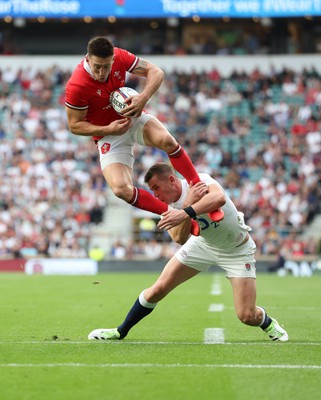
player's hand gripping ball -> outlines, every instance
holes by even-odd
[[[122,87],[112,92],[110,96],[110,102],[115,111],[119,114],[122,115],[122,111],[128,106],[128,104],[124,102],[128,97],[135,95],[139,94],[138,93],[137,91],[129,87]]]

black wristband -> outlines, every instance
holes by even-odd
[[[190,206],[183,209],[187,214],[188,214],[190,218],[195,219],[196,219],[196,215],[197,216],[195,211],[192,206]]]

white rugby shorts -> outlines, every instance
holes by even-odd
[[[189,267],[202,272],[206,272],[210,267],[215,265],[220,267],[225,270],[227,278],[256,278],[255,258],[256,244],[250,236],[248,241],[239,247],[225,249],[219,249],[212,247],[200,237],[191,236],[189,240],[176,252],[175,256],[181,263]]]
[[[155,118],[153,115],[143,112],[140,117],[132,119],[132,125],[125,134],[118,136],[109,135],[102,138],[96,143],[99,151],[101,168],[103,171],[105,167],[113,163],[121,163],[133,168],[134,162],[133,147],[135,143],[145,145],[143,137],[143,127],[151,118]]]

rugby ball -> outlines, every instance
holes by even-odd
[[[140,94],[135,90],[129,87],[121,87],[111,93],[110,98],[110,102],[115,111],[119,114],[122,115],[122,111],[129,105],[124,102],[128,97],[135,95]]]

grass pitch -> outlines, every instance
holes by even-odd
[[[141,291],[152,284],[157,275],[153,273],[140,274],[109,273],[97,276],[28,276],[21,274],[0,274],[0,400],[77,399],[185,400],[189,399],[260,400],[280,398],[284,400],[320,399],[321,358],[321,275],[316,275],[311,278],[278,277],[274,275],[258,274],[258,304],[265,307],[270,315],[278,319],[288,332],[290,339],[288,343],[272,343],[261,329],[242,325],[235,317],[230,283],[220,274],[201,274],[178,288],[159,304],[151,315],[134,327],[125,340],[114,342],[89,342],[86,335],[95,328],[118,326]],[[204,333],[207,328],[224,328],[224,344],[204,344]],[[222,311],[209,311],[211,304],[221,305]],[[219,290],[212,294],[213,287]]]

